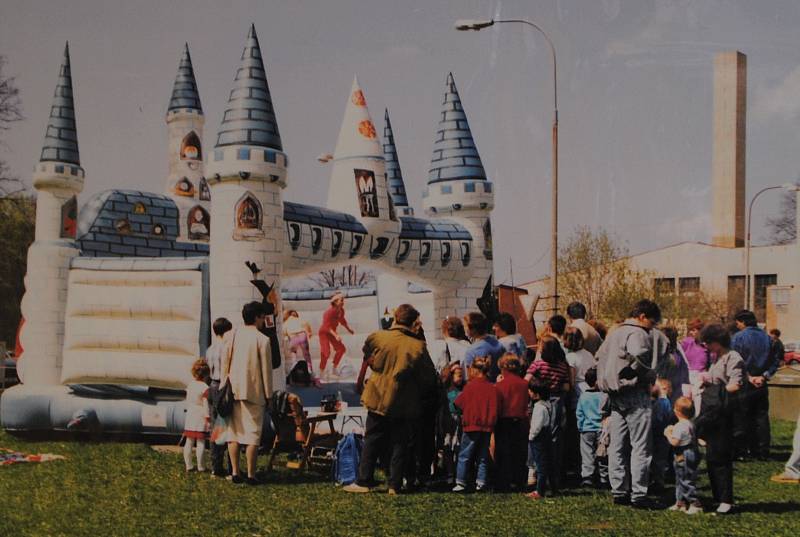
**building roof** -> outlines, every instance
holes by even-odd
[[[401,225],[400,239],[425,239],[448,240],[471,240],[472,238],[468,230],[454,221],[448,220],[429,220],[413,217],[404,216],[400,217]]]
[[[52,161],[80,165],[80,161],[76,126],[68,42],[65,46],[63,59],[60,68],[47,128],[39,162]]]
[[[194,110],[202,115],[202,108],[195,77],[188,45],[186,42],[180,60],[179,65],[167,111],[169,112],[181,110]]]
[[[383,151],[385,162],[385,166],[388,182],[389,192],[395,207],[408,207],[408,200],[394,140],[394,136],[388,111],[386,108],[385,113],[385,121],[383,139]]]
[[[245,145],[266,147],[282,151],[283,149],[262,58],[261,50],[254,25],[251,25],[241,57],[241,63],[237,71],[233,87],[230,93],[228,104],[219,129],[216,147],[235,145]]]
[[[472,135],[454,80],[452,73],[448,73],[442,111],[429,172],[428,184],[451,180],[487,180],[486,174]]]
[[[350,214],[340,212],[324,208],[297,203],[284,201],[284,220],[288,221],[315,225],[363,234],[367,234],[367,230],[360,221]]]

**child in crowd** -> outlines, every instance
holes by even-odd
[[[224,337],[233,328],[231,323],[227,318],[221,317],[215,320],[212,326],[212,330],[214,334],[214,341],[207,349],[205,358],[210,370],[210,382],[208,399],[211,403],[211,419],[212,423],[216,422],[217,416],[213,403],[219,398],[219,387],[221,378],[222,354],[225,344]],[[229,473],[225,468],[224,462],[227,457],[227,446],[222,438],[216,438],[212,433],[211,456],[212,477],[224,477]],[[215,432],[220,428],[215,427]]]
[[[528,389],[530,398],[533,403],[533,408],[528,437],[530,453],[536,468],[536,489],[527,495],[530,499],[539,500],[546,494],[549,484],[552,492],[556,492],[553,462],[554,454],[552,438],[554,411],[550,401],[550,390],[548,384],[536,378],[530,380]]]
[[[594,484],[595,474],[599,474],[599,483],[602,488],[608,485],[608,473],[607,458],[598,456],[597,451],[603,427],[603,409],[608,399],[607,395],[597,389],[597,371],[595,367],[585,371],[584,378],[586,387],[582,392],[578,401],[576,411],[577,424],[580,435],[581,473],[581,486],[590,486]]]
[[[500,395],[499,417],[495,429],[495,449],[496,477],[495,490],[502,491],[521,488],[524,484],[526,468],[526,449],[527,415],[529,397],[527,382],[521,377],[522,363],[519,357],[513,353],[507,353],[499,360],[500,378],[495,386]]]
[[[671,391],[671,383],[668,379],[658,378],[651,389],[652,407],[652,421],[653,453],[650,472],[652,488],[657,492],[663,489],[670,458],[670,446],[664,436],[665,428],[674,422],[674,415],[670,399]]]
[[[500,396],[495,387],[487,378],[491,367],[491,357],[478,357],[473,360],[469,368],[469,381],[462,392],[456,397],[454,404],[461,411],[463,432],[458,458],[456,482],[453,492],[464,492],[467,488],[467,481],[473,467],[477,462],[476,492],[486,490],[489,464],[489,451],[491,436],[497,420],[500,403]]]
[[[457,459],[461,434],[460,412],[454,403],[464,386],[464,379],[463,370],[460,361],[454,361],[444,368],[442,375],[442,385],[444,392],[444,401],[440,408],[437,431],[438,443],[441,455],[441,461],[439,465],[439,474],[444,476],[451,487],[455,485]]]
[[[703,511],[702,506],[696,496],[696,486],[698,467],[700,458],[697,446],[693,422],[694,408],[692,400],[686,397],[681,397],[675,401],[674,414],[678,420],[677,424],[666,427],[664,435],[674,451],[673,461],[676,480],[675,487],[676,503],[668,509],[675,511],[684,511],[688,514],[697,514]]]
[[[204,461],[205,443],[210,421],[208,407],[208,384],[210,380],[210,369],[205,360],[199,359],[193,365],[191,371],[193,379],[186,388],[186,398],[187,410],[184,429],[185,443],[183,453],[187,473],[195,470],[192,458],[192,449],[196,446],[197,470],[201,472],[205,471]]]

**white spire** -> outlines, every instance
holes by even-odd
[[[334,160],[354,158],[378,158],[383,159],[383,152],[377,130],[369,114],[365,97],[356,77],[355,77],[348,99],[334,155]]]

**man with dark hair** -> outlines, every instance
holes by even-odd
[[[254,301],[243,305],[242,316],[245,326],[234,331],[226,340],[221,377],[220,389],[224,389],[226,383],[230,383],[235,401],[227,430],[228,448],[232,470],[232,479],[234,483],[261,484],[255,476],[257,452],[261,437],[265,409],[272,392],[272,370],[271,347],[269,338],[260,332],[265,320],[266,313],[262,304]],[[246,444],[247,479],[242,478],[239,474],[239,444]]]
[[[563,336],[567,326],[567,322],[566,318],[559,314],[555,314],[546,321],[550,328],[552,334],[559,339]]]
[[[734,445],[737,457],[741,459],[750,456],[761,458],[768,458],[771,438],[770,433],[768,382],[777,370],[783,356],[775,356],[772,340],[766,332],[758,327],[756,317],[752,311],[742,310],[735,315],[734,320],[739,331],[732,337],[731,348],[739,353],[744,361],[747,378],[741,391],[735,396],[737,410],[734,414]]]
[[[391,329],[375,332],[368,337],[364,345],[365,349],[370,349],[369,366],[372,372],[364,387],[361,401],[368,412],[365,430],[365,438],[356,482],[343,488],[348,492],[369,492],[372,484],[376,462],[381,454],[390,453],[389,474],[388,481],[390,494],[398,493],[403,483],[407,445],[409,441],[410,429],[422,413],[424,401],[428,400],[436,390],[436,372],[424,342],[412,329],[419,317],[419,312],[408,304],[398,306],[394,314],[394,324]]]
[[[582,333],[584,343],[583,348],[593,355],[595,355],[603,340],[593,326],[586,321],[586,307],[581,303],[576,301],[569,304],[566,309],[566,314],[571,326],[577,328]]]
[[[220,393],[219,389],[221,377],[222,355],[225,345],[224,337],[233,328],[231,323],[227,318],[221,317],[215,320],[212,326],[212,330],[214,335],[214,341],[206,351],[205,359],[209,366],[211,382],[209,388],[209,400],[214,401],[218,400]],[[224,470],[224,461],[226,449],[224,445],[218,445],[215,441],[211,441],[211,449],[212,477],[220,477],[228,473]],[[217,414],[216,410],[212,404],[211,413],[211,418],[212,424],[216,420]]]
[[[609,476],[614,503],[621,504],[629,502],[635,507],[645,507],[649,480],[649,469],[652,458],[652,443],[651,432],[652,410],[650,398],[650,374],[654,367],[653,352],[654,336],[651,332],[661,319],[660,307],[650,300],[641,300],[635,304],[627,320],[610,333],[597,352],[598,387],[609,395],[611,414],[609,420],[610,444],[608,448]]]
[[[498,361],[505,353],[503,346],[496,338],[488,333],[489,328],[487,319],[482,313],[476,312],[471,312],[465,316],[464,321],[466,327],[467,335],[472,343],[466,352],[463,365],[465,378],[468,378],[468,369],[476,357],[488,357],[491,363],[490,370],[487,376],[490,382],[494,382],[499,373]]]
[[[516,324],[516,319],[509,313],[503,312],[498,315],[493,327],[495,336],[503,347],[505,352],[514,354],[523,360],[527,349],[526,341],[517,333]]]

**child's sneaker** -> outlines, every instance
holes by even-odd
[[[681,502],[676,502],[676,503],[667,509],[670,511],[682,511],[680,512],[686,511],[687,508],[685,503]]]
[[[717,509],[716,510],[716,514],[723,515],[730,514],[733,508],[732,504],[726,503],[720,503]]]
[[[701,504],[697,503],[698,504],[694,504],[690,505],[686,511],[687,515],[694,515],[699,513],[703,513],[703,508]]]
[[[460,484],[456,484],[452,489],[452,492],[457,493],[462,493],[466,491],[466,487]]]
[[[543,498],[537,491],[533,491],[533,492],[526,494],[526,497],[533,500],[539,500]]]

